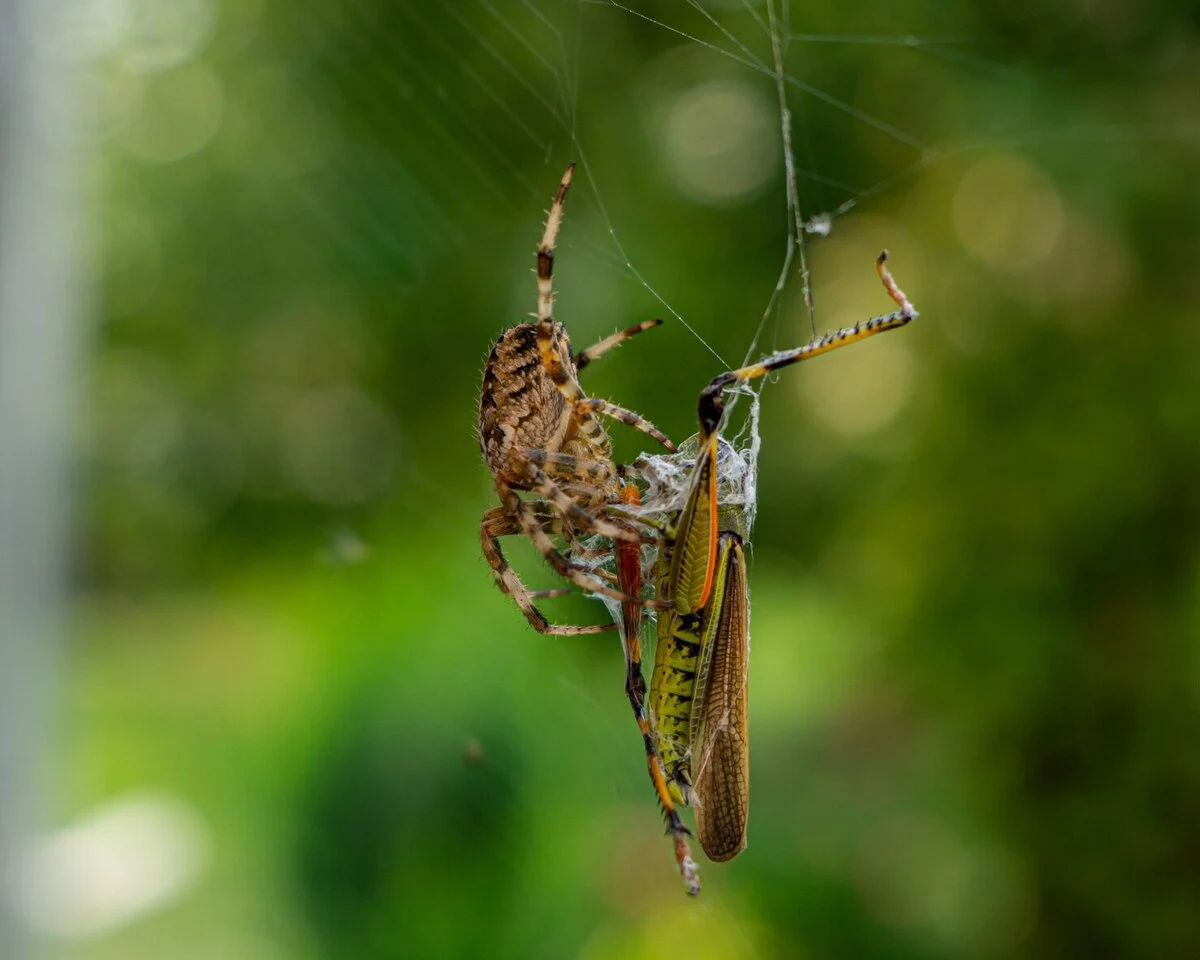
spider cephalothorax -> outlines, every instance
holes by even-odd
[[[557,572],[586,591],[626,600],[631,599],[607,582],[603,571],[590,569],[565,556],[552,539],[556,534],[571,544],[579,534],[595,534],[615,540],[640,541],[646,535],[620,514],[622,485],[611,452],[611,441],[599,419],[603,414],[645,431],[673,451],[670,441],[642,416],[601,399],[587,397],[578,383],[578,370],[627,338],[661,322],[647,321],[611,336],[574,356],[568,334],[552,316],[554,247],[573,170],[572,164],[563,176],[550,211],[537,256],[538,295],[536,320],[508,328],[493,346],[484,371],[478,427],[480,445],[502,505],[486,512],[481,525],[481,544],[499,587],[514,599],[532,625],[541,632],[560,634],[592,633],[615,628],[612,624],[582,626],[550,624],[533,603],[534,596],[507,565],[497,538],[520,533],[528,536]],[[537,499],[522,498],[517,491],[531,492]]]

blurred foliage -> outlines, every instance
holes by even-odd
[[[65,767],[69,811],[150,783],[194,804],[211,832],[213,860],[201,884],[168,911],[70,949],[76,957],[880,957],[1194,956],[1200,947],[1200,427],[1198,23],[1189,3],[1001,4],[792,4],[792,33],[864,42],[790,41],[791,98],[804,216],[858,202],[809,248],[821,329],[887,310],[870,265],[881,246],[923,317],[905,331],[786,372],[766,389],[753,581],[753,803],[749,849],[728,867],[704,866],[701,900],[684,898],[647,784],[615,640],[537,637],[494,585],[478,550],[477,520],[494,498],[472,434],[481,364],[496,334],[534,308],[533,251],[545,209],[567,159],[584,159],[557,259],[558,312],[580,347],[634,321],[666,313],[667,324],[587,371],[586,388],[647,414],[678,440],[691,432],[696,390],[723,366],[675,314],[731,362],[750,349],[784,256],[787,222],[773,78],[679,33],[743,54],[697,8],[655,1],[625,10],[592,3],[192,2],[130,5],[125,29],[82,29],[97,148],[96,329],[81,436],[84,502]],[[810,336],[796,276],[756,348],[794,345]],[[763,4],[705,6],[769,65]],[[762,182],[721,200],[681,186],[715,166],[718,188],[745,173],[764,161]],[[685,124],[680,103],[714,89],[742,106]],[[531,549],[513,544],[513,564],[540,587],[553,581]],[[599,604],[556,600],[555,618],[595,622]],[[618,455],[632,458],[642,437],[619,431]]]

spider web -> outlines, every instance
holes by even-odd
[[[1093,117],[1047,115],[1036,110],[988,110],[995,89],[1027,83],[1027,74],[1003,61],[1007,51],[975,26],[939,9],[924,10],[919,23],[893,23],[893,32],[846,32],[841,28],[877,11],[803,11],[782,0],[635,4],[613,0],[524,0],[510,4],[481,0],[468,6],[400,7],[406,31],[385,41],[411,67],[400,108],[417,141],[446,148],[384,160],[388,191],[422,227],[426,243],[409,257],[418,278],[440,247],[473,247],[472,212],[480,203],[542,209],[567,158],[579,163],[560,251],[577,272],[581,261],[639,289],[712,357],[714,373],[882,311],[869,308],[834,317],[821,303],[837,272],[813,256],[856,213],[891,229],[873,231],[902,258],[901,281],[920,250],[896,209],[925,188],[925,174],[975,155],[1027,153],[1058,148],[1069,156],[1088,146],[1198,137],[1195,123],[1098,121]],[[732,325],[687,306],[687,283],[655,270],[652,248],[672,242],[670,231],[644,236],[626,183],[656,163],[678,198],[717,215],[767,198],[778,205],[778,248],[762,275],[731,277],[743,304]],[[757,509],[760,393],[773,376],[731,394],[725,435],[735,453],[723,481],[752,523]],[[860,77],[902,86],[915,64],[934,64],[937,92],[948,96],[958,80],[979,105],[967,102],[951,121],[925,121],[908,109],[899,119],[869,104],[890,102],[888,96],[863,96]],[[643,512],[662,518],[678,505],[691,461],[686,446],[678,456],[642,455],[661,483]],[[645,101],[643,131],[614,130],[601,121],[604,92],[615,82]],[[865,182],[856,182],[830,157],[849,142],[868,157]],[[867,287],[868,264],[880,248],[858,241],[858,276]],[[1037,206],[1054,207],[1055,197],[1035,192],[1029,231],[1039,230]],[[444,55],[444,68],[421,67],[423,49]],[[528,284],[522,284],[509,316],[528,310]],[[652,51],[627,62],[619,51],[631,43]],[[581,339],[578,298],[571,298],[572,331]],[[348,33],[361,39],[372,23],[349,21]],[[694,377],[693,390],[708,379],[707,371]]]
[[[417,140],[447,148],[389,161],[388,188],[423,225],[427,242],[410,260],[416,275],[441,244],[475,246],[471,210],[483,201],[543,209],[565,159],[579,161],[566,232],[560,242],[576,271],[581,260],[619,282],[633,283],[714,359],[713,373],[882,311],[868,307],[835,316],[819,301],[837,281],[876,291],[868,265],[880,248],[860,242],[855,274],[813,262],[814,250],[838,235],[843,221],[863,211],[882,241],[896,244],[902,287],[920,248],[897,208],[929,186],[923,175],[979,155],[1047,152],[1076,159],[1095,146],[1198,139],[1200,128],[1193,120],[1126,120],[1037,109],[1039,91],[1031,89],[1020,108],[990,109],[997,87],[1029,85],[1030,75],[1003,60],[1009,51],[975,24],[936,8],[919,13],[921,23],[894,23],[894,33],[821,31],[814,26],[854,24],[879,11],[798,11],[786,0],[630,4],[615,0],[524,0],[510,4],[480,1],[435,12],[422,7],[401,8],[408,32],[387,40],[397,54],[416,65],[422,48],[445,54],[444,71],[414,66],[406,80],[403,113]],[[625,182],[656,162],[680,199],[717,214],[768,198],[778,204],[779,239],[772,268],[759,276],[728,279],[745,295],[733,324],[686,307],[687,282],[656,271],[651,250],[673,242],[668,229],[644,237]],[[910,110],[900,119],[861,103],[888,103],[889,97],[861,95],[861,83],[902,85],[915,64],[936,65],[921,81],[939,84],[936,93],[967,98],[951,119],[925,121]],[[616,82],[647,102],[643,131],[615,131],[597,120],[603,93]],[[613,74],[605,44],[642,44],[652,52],[632,60],[640,75]],[[852,182],[828,150],[850,142],[867,157],[865,182]],[[1051,191],[1033,189],[1027,230],[1036,232],[1060,201]],[[510,316],[527,311],[528,288],[522,285]],[[903,104],[922,90],[889,99]],[[486,106],[485,119],[467,104]],[[546,174],[530,175],[539,159]],[[965,344],[971,334],[950,332]]]
[[[729,390],[730,408],[740,398],[746,398],[747,408],[739,428],[733,431],[725,429],[719,438],[717,461],[717,501],[724,508],[735,508],[740,514],[740,528],[745,534],[748,549],[757,511],[758,458],[761,447],[760,417],[761,413],[761,389],[748,384],[739,384]],[[675,522],[685,505],[696,460],[699,435],[695,434],[679,445],[678,451],[671,454],[645,452],[636,459],[634,466],[646,487],[641,504],[628,512],[659,524]],[[591,537],[586,540],[587,554],[600,558],[591,565],[616,574],[616,565],[602,537]],[[643,583],[653,585],[657,550],[653,545],[646,545],[642,553]],[[625,625],[621,602],[609,597],[599,596],[621,633],[623,642]]]
[[[967,32],[939,35],[799,32],[787,1],[707,3],[688,0],[669,12],[652,14],[615,0],[525,1],[505,7],[483,0],[471,8],[430,15],[417,8],[398,7],[412,33],[388,40],[398,55],[414,54],[404,88],[404,122],[416,124],[413,138],[443,143],[453,155],[393,160],[411,210],[434,239],[466,240],[466,216],[458,217],[454,194],[472,199],[479,192],[512,206],[532,197],[544,208],[552,178],[532,178],[522,161],[541,154],[556,177],[553,154],[579,159],[585,177],[577,178],[572,205],[587,204],[601,218],[603,238],[583,237],[575,227],[561,244],[604,262],[646,289],[697,340],[707,343],[703,326],[677,311],[668,290],[639,265],[626,242],[621,216],[612,214],[606,199],[621,171],[609,163],[592,163],[594,137],[587,132],[580,95],[594,80],[583,38],[613,17],[625,19],[638,39],[668,38],[678,46],[658,55],[668,61],[682,54],[731,69],[742,84],[758,88],[760,108],[769,96],[775,120],[787,228],[777,282],[763,294],[762,318],[773,317],[790,285],[798,285],[813,334],[817,333],[807,238],[828,236],[844,216],[913,182],[923,171],[965,154],[990,150],[1197,138],[1196,122],[1063,123],[1060,116],[1052,127],[1013,130],[1002,116],[989,119],[982,129],[947,137],[943,131],[914,132],[854,104],[853,89],[835,92],[805,80],[795,65],[817,60],[812,51],[824,48],[861,48],[868,64],[884,56],[913,53],[961,68],[963,75],[993,75],[1021,81],[1023,72],[971,51],[982,43]],[[835,117],[849,136],[870,137],[869,150],[890,142],[881,177],[865,185],[849,183],[822,167],[821,150],[808,129],[825,124],[811,118],[818,112]],[[681,194],[710,205],[746,202],[763,182],[736,185],[715,196],[713,184],[685,178],[674,185]],[[519,132],[525,143],[511,147],[486,123],[455,102],[456,87],[490,106],[499,125]],[[446,72],[433,73],[417,65],[422,45],[447,54]],[[747,332],[745,358],[755,353],[765,322]],[[624,163],[638,166],[651,158],[623,156]],[[493,87],[495,75],[507,82]]]
[[[123,74],[96,120],[140,166],[125,187],[156,214],[120,219],[114,271],[137,281],[111,285],[112,314],[137,313],[153,292],[163,196],[152,170],[191,158],[190,177],[222,150],[254,157],[204,185],[226,190],[241,177],[271,184],[253,195],[242,230],[210,225],[221,241],[203,247],[194,281],[232,271],[220,256],[255,264],[251,283],[218,285],[213,326],[259,295],[259,273],[292,256],[321,276],[330,250],[373,280],[386,273],[387,295],[424,291],[432,309],[411,324],[421,360],[431,355],[428,326],[452,327],[444,286],[480,277],[509,239],[480,224],[480,210],[499,211],[520,226],[516,253],[495,274],[513,278],[511,298],[496,306],[498,286],[488,283],[491,335],[531,309],[536,210],[544,210],[568,159],[580,162],[561,248],[562,314],[582,345],[600,337],[599,323],[625,325],[658,308],[699,360],[684,363],[687,407],[712,374],[878,312],[883,303],[868,267],[884,242],[892,246],[898,277],[953,350],[980,349],[970,321],[928,305],[909,277],[941,252],[909,226],[906,215],[954,191],[957,235],[975,261],[1016,277],[1031,297],[1051,282],[1103,294],[1115,271],[1036,272],[1010,245],[986,245],[970,229],[971,219],[997,205],[1018,208],[1016,238],[1063,236],[1064,202],[1036,167],[1053,162],[1065,180],[1099,156],[1127,160],[1146,144],[1200,139],[1196,121],[1068,104],[1036,86],[1033,73],[1012,65],[1019,51],[962,8],[792,6],[787,0],[636,3],[630,0],[485,0],[440,4],[348,0],[298,8],[266,0],[229,4],[198,0],[165,5],[131,1],[87,4],[82,37],[92,52],[108,49],[133,17],[139,75],[171,70],[167,82],[149,92]],[[442,531],[476,526],[481,505],[447,492],[446,443],[422,462],[419,413],[404,424],[409,490],[388,489],[390,463],[371,456],[392,425],[358,390],[326,391],[289,426],[302,493],[318,503],[352,503],[384,496],[421,503]],[[161,459],[180,432],[169,379],[129,366],[118,380],[131,426],[112,435],[137,437],[121,469]],[[771,378],[731,392],[721,477],[725,502],[739,502],[752,522],[759,503],[760,398]],[[726,232],[756,252],[757,269],[707,262],[736,294],[736,309],[696,302],[692,277],[669,270],[655,252]],[[646,509],[659,517],[677,510],[693,454],[685,442],[678,456],[645,455],[653,480]],[[310,211],[321,242],[269,234],[251,229],[288,207]],[[369,426],[345,458],[305,441],[321,427],[336,437],[355,419]],[[297,108],[298,73],[345,111]],[[297,324],[291,316],[267,329],[257,352],[293,364],[277,342]],[[832,382],[806,373],[811,398],[842,414]],[[257,30],[280,39],[270,48],[280,61],[245,55]],[[592,713],[626,737],[628,718],[605,704]],[[454,346],[472,365],[487,345],[482,337]],[[647,197],[670,201],[657,222],[640,216]],[[238,469],[213,484],[214,503],[237,487]],[[996,183],[1019,190],[1024,203],[995,203]],[[768,208],[771,229],[738,214],[757,206]],[[871,299],[845,303],[840,290],[870,286]],[[633,290],[639,312],[606,309]],[[188,234],[201,211],[189,208],[174,229]],[[362,553],[364,545],[348,535],[338,555]],[[971,179],[978,163],[996,155],[1004,160]],[[211,40],[218,52],[209,64],[196,56]],[[197,208],[208,204],[204,190],[186,192]],[[215,416],[213,450],[227,445]],[[951,105],[938,113],[918,108],[937,99]],[[378,465],[365,488],[360,462]],[[932,175],[952,171],[969,190]],[[216,82],[228,62],[232,84]]]
[[[1200,124],[1169,116],[1181,96],[1130,109],[1038,88],[1039,74],[1016,67],[1023,13],[985,7],[792,5],[785,0],[688,0],[636,4],[621,0],[477,0],[457,5],[352,0],[313,4],[299,18],[274,0],[228,5],[202,0],[167,5],[124,0],[88,4],[71,25],[71,56],[111,61],[117,70],[96,70],[95,131],[126,161],[106,172],[122,202],[112,221],[107,293],[114,316],[161,312],[157,257],[187,253],[215,280],[214,317],[260,316],[271,298],[311,274],[318,313],[389,318],[380,335],[406,337],[444,353],[459,328],[449,313],[464,309],[478,343],[530,309],[532,225],[569,159],[579,162],[561,245],[560,312],[580,346],[601,336],[600,325],[662,314],[677,363],[652,378],[689,396],[719,370],[877,313],[883,304],[868,267],[882,245],[892,246],[897,277],[921,303],[919,277],[943,252],[913,224],[953,192],[959,244],[945,254],[1016,276],[1030,299],[1049,284],[1101,298],[1120,270],[1105,270],[1103,235],[1075,218],[1085,255],[1066,257],[1070,209],[1039,163],[1088,190],[1087,166],[1098,156],[1137,163],[1137,148],[1149,142],[1196,141]],[[290,418],[282,465],[250,463],[235,451],[258,443],[259,424],[213,423],[195,447],[231,450],[200,487],[179,496],[207,522],[242,491],[271,499],[292,495],[337,508],[385,497],[398,462],[417,499],[456,514],[461,499],[446,494],[433,438],[420,435],[423,416],[396,425],[390,411],[411,409],[421,389],[419,363],[395,356],[393,403],[376,404],[364,389],[326,391]],[[112,363],[116,416],[136,419],[146,433],[123,457],[160,463],[183,444],[176,388],[167,372],[138,355]],[[879,427],[875,410],[851,424],[842,391],[815,370],[794,381],[848,430]],[[987,327],[933,308],[921,326],[938,325],[953,348],[978,351]],[[207,212],[207,190],[247,214],[240,230],[221,222],[194,229]],[[1004,191],[1009,218],[999,242],[971,228]],[[297,323],[283,323],[263,336],[263,355],[276,354],[281,336],[304,348]],[[206,188],[182,192],[197,207],[178,209],[159,195],[190,177]],[[444,294],[464,276],[489,296],[467,303]],[[396,300],[441,324],[395,324]],[[309,328],[330,339],[343,335],[318,315]],[[1031,237],[1036,256],[1026,263],[1013,241]],[[1090,14],[1058,14],[1060,30]]]
[[[502,8],[489,0],[480,0],[475,14],[455,14],[449,37],[435,42],[461,66],[460,82],[493,105],[500,125],[520,130],[520,147],[502,146],[500,129],[466,116],[429,116],[434,128],[457,122],[474,152],[453,154],[478,192],[509,203],[515,196],[505,183],[518,184],[522,209],[542,209],[566,158],[580,162],[560,250],[578,271],[581,261],[606,271],[612,284],[633,283],[709,355],[713,366],[693,377],[692,391],[717,372],[883,311],[881,298],[850,306],[829,289],[837,279],[878,293],[868,266],[883,244],[892,245],[901,286],[922,251],[902,216],[910,197],[937,195],[929,174],[995,155],[1019,158],[1014,165],[1038,183],[1036,155],[1071,171],[1089,150],[1196,138],[1200,129],[1194,122],[1114,118],[1104,112],[1063,114],[1042,105],[1027,73],[1004,62],[1006,51],[968,24],[928,10],[922,23],[895,23],[891,32],[849,32],[816,26],[786,0],[637,4],[615,0],[545,3],[528,0]],[[743,304],[730,324],[688,305],[687,281],[656,269],[653,248],[673,243],[673,230],[641,228],[628,184],[656,163],[679,200],[710,212],[714,230],[728,210],[766,200],[776,206],[774,245],[760,274],[729,276]],[[760,397],[773,377],[731,394],[720,478],[724,502],[741,502],[750,532],[759,505]],[[651,485],[643,512],[658,519],[675,515],[683,500],[694,453],[686,441],[677,455],[643,454],[640,464]],[[614,83],[647,100],[645,130],[636,133],[606,124],[601,94]],[[595,50],[617,39],[653,48],[638,77],[599,62]],[[898,104],[930,95],[962,99],[958,113],[927,121],[909,108],[890,113],[865,104]],[[1048,224],[1061,201],[1051,189],[1029,189],[1023,233],[1034,236]],[[852,230],[854,272],[821,254],[860,215],[875,228]],[[848,141],[869,158],[855,173],[842,169],[835,158]],[[1005,250],[972,250],[979,261],[1006,271],[1016,262]],[[965,351],[978,337],[926,312]],[[1018,110],[997,107],[999,88],[1028,88]],[[901,91],[898,95],[862,96],[859,78]],[[522,284],[509,316],[527,311],[529,284]],[[419,29],[437,30],[433,17],[409,12]],[[621,604],[605,599],[612,620],[622,625]],[[582,338],[577,322],[580,299],[572,297],[572,331]],[[489,88],[489,72],[502,79],[507,96]],[[545,172],[535,177],[527,172],[539,157]],[[907,71],[920,64],[923,89]],[[432,90],[437,79],[419,78],[413,82]],[[958,227],[965,247],[972,243],[967,226]],[[448,221],[443,215],[430,231],[444,230]],[[649,575],[654,553],[642,556]]]

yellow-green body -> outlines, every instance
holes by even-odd
[[[759,362],[717,375],[701,392],[698,405],[700,431],[694,439],[695,458],[682,508],[670,508],[654,576],[659,607],[655,664],[648,700],[650,735],[645,738],[650,771],[662,770],[655,784],[675,840],[681,870],[690,860],[677,826],[676,804],[694,807],[698,836],[705,853],[713,860],[729,860],[745,847],[749,780],[747,685],[749,645],[747,572],[743,545],[748,535],[750,497],[737,495],[733,477],[718,469],[726,390],[782,368],[908,324],[919,315],[887,270],[887,250],[876,259],[876,269],[887,293],[900,309],[824,336],[798,348],[777,352]]]
[[[745,516],[739,507],[718,504],[716,494],[716,437],[700,451],[686,504],[660,551],[655,567],[656,595],[674,601],[659,613],[655,662],[650,691],[650,710],[669,791],[675,803],[695,806],[699,840],[707,856],[718,861],[732,858],[745,847],[749,775],[747,725],[748,599],[744,548]]]

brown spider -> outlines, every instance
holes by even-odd
[[[524,322],[507,329],[493,345],[483,375],[478,428],[480,445],[501,503],[484,514],[480,530],[482,549],[500,589],[513,598],[531,625],[541,633],[561,635],[591,634],[617,628],[615,624],[552,625],[534,604],[534,597],[558,595],[566,590],[530,592],[509,566],[500,548],[499,537],[520,534],[528,536],[558,574],[590,593],[645,603],[609,585],[610,573],[590,569],[561,553],[550,536],[557,534],[572,546],[581,534],[595,534],[617,541],[653,541],[620,512],[623,482],[611,452],[611,440],[598,418],[603,414],[642,430],[674,452],[671,441],[642,416],[601,399],[587,397],[578,383],[578,370],[630,337],[660,324],[660,320],[646,321],[609,337],[573,356],[568,333],[552,316],[554,248],[574,167],[572,163],[565,171],[552,203],[537,254],[537,322]],[[539,499],[523,499],[517,491],[533,492]]]

